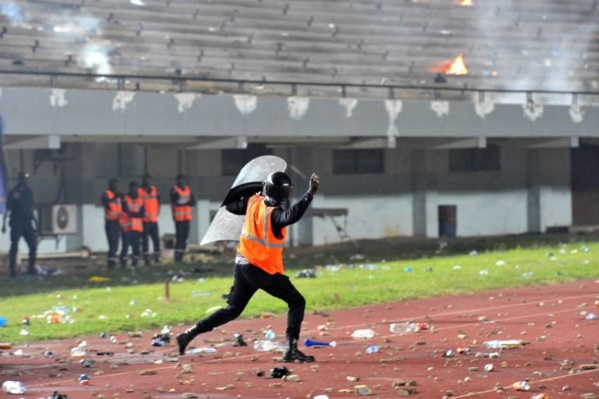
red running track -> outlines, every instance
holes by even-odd
[[[317,361],[311,364],[284,364],[277,361],[280,353],[258,352],[252,348],[252,340],[262,337],[262,330],[270,326],[280,338],[284,335],[285,317],[233,321],[221,329],[198,337],[192,344],[197,347],[216,346],[214,354],[177,356],[175,346],[151,347],[153,331],[132,339],[124,334],[117,343],[98,337],[87,337],[87,358],[96,361],[92,368],[83,368],[79,358],[71,357],[71,349],[79,341],[71,340],[33,343],[4,350],[0,359],[0,376],[3,380],[19,380],[28,388],[27,393],[17,396],[25,398],[49,397],[55,390],[71,399],[94,397],[103,398],[305,398],[311,395],[326,395],[330,398],[356,397],[356,386],[367,385],[372,399],[405,396],[416,398],[441,398],[447,394],[457,398],[528,398],[538,393],[545,393],[551,398],[581,398],[584,393],[599,393],[599,369],[595,368],[599,360],[599,320],[586,320],[585,314],[599,312],[595,304],[599,297],[599,282],[588,280],[564,284],[523,288],[401,302],[336,311],[329,314],[306,313],[303,337],[337,342],[337,347],[301,348],[304,352],[315,356]],[[516,339],[530,342],[525,346],[500,352],[498,358],[477,357],[477,352],[486,353],[496,352],[483,347],[483,341]],[[401,335],[389,332],[389,323],[407,321],[426,322],[431,330]],[[270,378],[270,369],[284,365],[300,378],[298,382]],[[372,329],[376,335],[370,339],[353,339],[350,334],[357,329]],[[243,333],[249,347],[233,347],[231,340],[234,333]],[[522,380],[529,381],[531,391],[519,392],[512,388],[513,383]],[[89,385],[80,385],[77,378],[83,373],[92,377]],[[378,353],[366,354],[365,350],[372,345],[380,346]],[[41,356],[44,351],[54,352],[52,359]],[[453,357],[442,356],[447,349],[455,352]],[[485,371],[485,364],[494,365],[494,371]],[[457,353],[459,348],[470,348],[466,354]],[[100,352],[114,352],[109,356],[99,356]],[[18,397],[0,392],[3,397]]]

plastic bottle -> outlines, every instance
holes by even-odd
[[[71,356],[77,358],[81,358],[86,356],[86,352],[84,347],[78,346],[71,349]]]
[[[519,391],[529,391],[531,388],[530,384],[526,381],[518,381],[519,382],[515,382],[513,385],[514,390]]]
[[[518,340],[494,340],[490,341],[485,341],[483,344],[484,347],[488,349],[509,349],[516,348],[522,346],[522,341]]]
[[[366,338],[373,338],[375,334],[373,330],[369,329],[358,329],[360,330],[355,330],[351,335],[352,337],[356,339]]]
[[[271,340],[275,338],[276,336],[275,332],[271,329],[268,329],[263,332],[264,336],[267,340]]]
[[[2,387],[3,391],[10,394],[23,394],[26,392],[26,388],[21,382],[17,381],[7,381],[3,382]]]
[[[588,313],[585,318],[587,320],[593,320],[597,319],[597,315],[594,313]]]
[[[253,346],[256,351],[264,352],[273,351],[284,351],[285,349],[286,348],[282,345],[276,342],[269,340],[258,340],[254,341]]]
[[[372,345],[367,348],[365,352],[367,354],[371,354],[379,352],[380,348],[380,347],[376,345]]]
[[[197,348],[191,349],[186,352],[188,354],[207,354],[216,353],[217,351],[217,349],[212,347],[200,347],[202,348]]]
[[[399,334],[411,333],[426,330],[430,329],[429,328],[428,324],[424,323],[403,322],[399,323],[390,323],[390,332],[394,333]]]

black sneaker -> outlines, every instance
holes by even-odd
[[[179,334],[176,336],[176,340],[178,345],[179,353],[180,355],[184,355],[187,347],[192,340],[194,338],[191,338],[189,334],[186,332],[182,332],[184,333]]]

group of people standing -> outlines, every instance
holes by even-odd
[[[123,195],[118,190],[118,182],[117,178],[111,178],[101,200],[104,208],[105,228],[108,244],[107,264],[109,269],[114,268],[119,260],[121,267],[127,266],[131,250],[131,266],[137,266],[143,253],[144,263],[149,266],[152,262],[159,263],[161,250],[158,223],[161,201],[157,188],[151,182],[151,177],[146,173],[142,178],[140,186],[139,181],[130,181],[128,193]],[[171,188],[170,195],[171,208],[176,232],[175,255],[175,262],[182,262],[188,239],[192,217],[192,209],[196,202],[195,198],[183,174],[178,174],[175,185]],[[122,244],[118,259],[117,255],[120,240]],[[153,253],[150,253],[150,240],[152,241]]]

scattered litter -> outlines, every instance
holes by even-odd
[[[312,269],[304,269],[296,274],[295,277],[296,278],[316,278],[316,274],[314,270]]]
[[[370,354],[377,353],[380,351],[380,347],[376,345],[371,345],[373,346],[369,346],[365,351],[366,354]]]
[[[485,341],[483,344],[484,347],[488,349],[512,349],[521,347],[526,345],[527,343],[521,340],[495,340],[491,341]]]
[[[324,394],[320,394],[322,395],[316,395],[312,398],[315,399],[329,399],[329,396]]]
[[[79,358],[87,356],[86,355],[85,345],[81,345],[80,343],[80,345],[75,347],[71,349],[71,357]]]
[[[454,265],[453,268],[455,270],[460,270],[462,267],[459,265]]]
[[[485,364],[484,369],[486,372],[490,372],[495,371],[495,366],[491,363],[487,363],[489,364]]]
[[[255,340],[253,344],[253,348],[257,351],[263,352],[274,351],[279,351],[281,352],[286,350],[286,346],[277,342],[269,340]]]
[[[283,380],[285,381],[292,382],[298,382],[300,381],[300,377],[296,374],[291,374],[289,375],[283,376]]]
[[[354,331],[351,335],[354,339],[366,339],[373,338],[375,334],[375,332],[371,329],[359,329]]]
[[[263,333],[264,337],[268,340],[271,340],[275,338],[276,336],[275,332],[271,329],[267,329],[263,331]]]
[[[405,268],[404,266],[404,271],[407,272],[412,272],[412,270],[413,270],[411,266],[406,266]]]
[[[165,325],[159,333],[155,334],[152,338],[152,346],[159,347],[165,346],[171,342],[171,331],[169,326]]]
[[[321,346],[325,346],[336,347],[337,345],[336,341],[327,342],[323,341],[319,341],[310,339],[305,339],[304,343],[306,347],[317,346],[317,347]]]
[[[151,309],[146,309],[141,313],[141,317],[156,317],[156,313],[154,311],[153,313]]]
[[[585,320],[595,320],[599,317],[594,313],[589,313],[585,316]]]
[[[25,325],[29,325],[31,324],[30,322],[30,318],[27,316],[23,316],[21,320],[21,324]]]
[[[496,262],[495,265],[498,266],[502,266],[506,265],[506,262],[504,260],[500,260]]]
[[[533,276],[533,272],[526,272],[522,274],[521,277],[525,279],[530,278]]]
[[[19,381],[4,381],[2,387],[3,391],[10,394],[24,394],[27,390],[25,386]]]
[[[54,391],[52,395],[49,399],[67,399],[67,394],[61,394],[56,391]]]
[[[402,322],[400,323],[391,323],[389,328],[392,333],[400,334],[418,332],[422,331],[429,330],[430,326],[426,323]]]
[[[90,368],[94,366],[95,362],[93,359],[82,359],[80,363],[82,367],[86,368]]]
[[[273,378],[283,378],[283,377],[291,374],[290,370],[288,369],[284,366],[280,366],[273,368],[270,372],[270,376]]]
[[[529,391],[531,388],[530,384],[526,381],[518,381],[513,384],[513,389],[517,391]]]
[[[366,396],[372,394],[372,390],[366,385],[358,385],[353,387],[356,395],[361,396]]]
[[[80,385],[90,385],[91,383],[91,379],[88,375],[84,374],[81,374],[78,378]]]
[[[0,349],[10,349],[12,348],[12,344],[7,342],[1,342],[0,345]]]
[[[469,255],[472,256],[477,256],[478,254],[479,253],[475,250],[473,250],[469,252]]]
[[[98,276],[93,276],[89,278],[88,281],[89,282],[95,283],[106,282],[110,281],[110,278],[106,277]]]
[[[217,349],[213,347],[202,347],[198,348],[195,348],[191,349],[186,352],[188,354],[209,354],[216,353],[217,351]]]
[[[232,345],[234,347],[243,347],[247,346],[247,343],[244,341],[243,336],[242,334],[234,334],[234,341]]]

